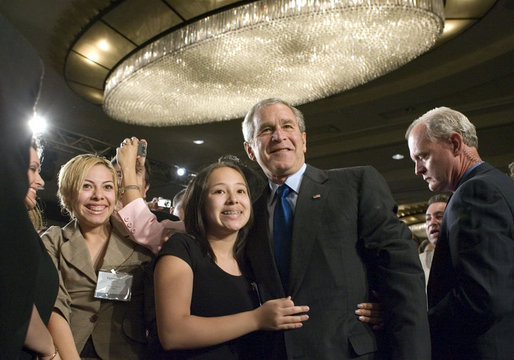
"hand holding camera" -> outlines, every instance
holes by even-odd
[[[123,141],[117,149],[117,160],[120,167],[125,168],[132,168],[132,164],[137,167],[144,167],[144,163],[146,159],[147,151],[147,143],[145,139],[140,140],[135,137],[131,137],[123,140]]]
[[[169,210],[172,206],[172,200],[163,198],[161,197],[154,197],[151,202],[147,203],[150,210],[162,211],[163,210]]]
[[[122,174],[122,182],[121,187],[136,185],[141,189],[141,197],[143,197],[143,192],[145,188],[144,183],[145,169],[145,165],[147,150],[147,144],[146,140],[140,140],[135,137],[131,137],[123,140],[123,141],[117,149],[117,161],[121,168]]]
[[[157,203],[158,206],[162,208],[171,208],[172,206],[172,200],[159,197]]]

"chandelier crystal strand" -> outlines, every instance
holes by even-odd
[[[204,18],[166,35],[136,52],[118,65],[105,82],[104,109],[110,116],[122,121],[153,126],[185,125],[241,118],[254,103],[266,97],[280,97],[294,105],[310,102],[356,87],[396,69],[430,49],[442,32],[444,24],[444,9],[442,0],[269,0],[254,2]]]

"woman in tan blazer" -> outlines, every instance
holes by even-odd
[[[88,154],[76,156],[62,167],[59,174],[58,193],[61,207],[69,213],[73,220],[63,228],[53,226],[43,236],[43,241],[59,273],[59,293],[48,325],[63,359],[142,359],[146,357],[145,316],[153,305],[148,300],[145,304],[144,286],[151,283],[151,264],[153,257],[150,251],[130,240],[129,235],[113,214],[118,194],[115,171],[108,159]]]

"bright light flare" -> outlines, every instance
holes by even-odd
[[[48,127],[46,119],[36,114],[34,114],[32,118],[29,120],[28,124],[31,129],[33,133],[33,135],[39,135],[45,133]]]
[[[111,47],[108,41],[104,39],[97,41],[97,46],[100,50],[105,51],[109,51]]]

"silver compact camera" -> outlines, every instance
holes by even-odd
[[[142,157],[146,157],[147,153],[147,144],[143,142],[139,141],[138,146],[137,155]]]
[[[172,200],[163,198],[159,198],[157,202],[157,205],[160,207],[167,208],[171,208],[172,206]]]

